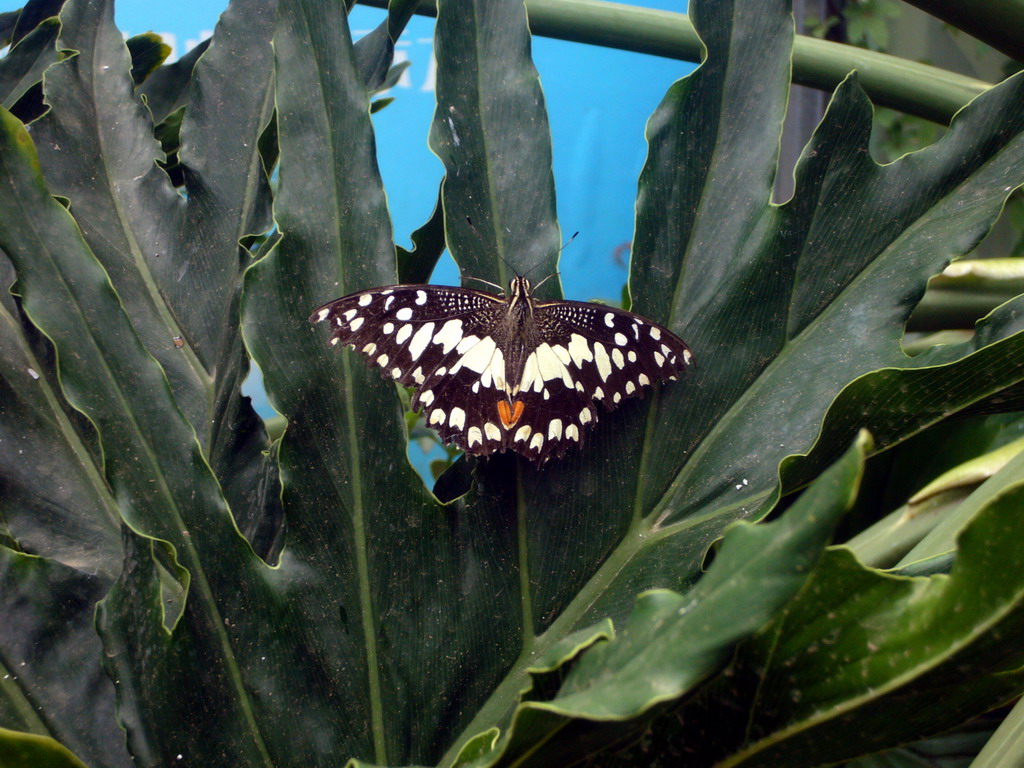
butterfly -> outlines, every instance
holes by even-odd
[[[511,280],[508,292],[498,296],[481,290],[421,284],[395,285],[364,290],[327,303],[314,312],[309,321],[330,325],[330,345],[343,345],[359,351],[386,376],[415,389],[411,405],[444,440],[475,456],[512,450],[539,464],[579,444],[598,419],[598,402],[609,411],[658,382],[675,380],[694,360],[687,345],[665,327],[630,312],[598,304],[574,301],[538,301],[528,278],[517,276]]]

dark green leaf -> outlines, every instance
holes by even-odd
[[[139,91],[146,99],[155,123],[160,124],[174,112],[187,104],[193,70],[199,58],[209,47],[212,37],[202,41],[173,63],[162,66],[150,75],[140,86]]]
[[[30,328],[10,296],[0,298],[0,516],[8,534],[21,550],[49,557],[81,570],[101,575],[107,583],[118,573],[120,560],[120,515],[103,477],[101,462],[82,435],[82,424],[64,409],[48,343],[30,344]],[[0,255],[0,277],[5,277],[7,258]],[[55,479],[40,489],[40,477]],[[10,283],[4,278],[1,291]]]
[[[29,0],[20,12],[11,35],[11,46],[16,45],[47,19],[57,17],[66,1],[64,0]]]
[[[21,9],[12,11],[0,12],[0,44],[5,46],[9,45],[18,19],[21,13]]]
[[[601,742],[622,739],[625,730],[602,728],[607,722],[635,719],[660,702],[672,700],[700,684],[726,662],[736,643],[760,629],[802,588],[829,538],[836,521],[854,503],[870,442],[866,432],[839,462],[823,474],[778,522],[733,527],[728,531],[710,568],[693,589],[682,595],[662,589],[641,594],[631,615],[615,638],[594,647],[572,667],[556,696],[546,701],[526,701],[517,713],[511,737],[483,762],[489,765],[558,765],[558,748],[553,746],[534,756],[537,741],[563,744],[562,759],[566,765],[579,750],[573,742],[583,738],[589,750],[597,750]],[[557,733],[571,729],[572,738],[555,738]]]
[[[131,75],[133,82],[138,85],[145,81],[163,62],[171,54],[171,49],[160,36],[152,32],[142,34],[131,37],[126,42],[132,62]]]
[[[0,103],[9,110],[33,87],[41,83],[43,72],[52,64],[61,58],[55,45],[61,24],[55,16],[44,20],[7,53],[0,61]]]
[[[888,745],[944,730],[1019,694],[1024,682],[1024,653],[1016,639],[1024,622],[1024,566],[1017,543],[1024,532],[1024,487],[1019,483],[990,502],[960,538],[956,563],[950,575],[915,579],[895,578],[863,568],[842,548],[830,553],[813,577],[811,585],[778,622],[742,655],[732,679],[738,693],[755,685],[760,694],[740,698],[751,710],[741,716],[750,726],[742,743],[733,745],[742,757],[734,764],[808,766],[871,752]]]
[[[14,737],[3,728],[32,733],[41,749],[43,738],[53,738],[96,766],[130,766],[114,714],[114,690],[98,663],[103,652],[93,626],[94,605],[110,582],[43,559],[22,554],[0,547],[0,661],[0,754],[0,766],[33,766],[50,764],[36,761],[18,762],[13,756],[19,744],[27,749],[33,740]],[[63,752],[51,744],[48,749],[55,755]]]
[[[255,764],[266,759],[266,746],[252,714],[250,696],[237,672],[240,664],[255,670],[269,651],[251,643],[234,645],[225,618],[237,614],[240,605],[273,605],[261,563],[237,530],[193,430],[177,408],[162,369],[144,350],[105,272],[92,255],[67,210],[47,194],[27,131],[8,114],[0,111],[0,205],[0,242],[17,269],[26,314],[53,342],[58,352],[63,395],[93,421],[103,445],[106,475],[125,521],[135,529],[169,544],[154,545],[189,598],[172,643],[197,663],[174,668],[177,675],[164,687],[146,682],[153,670],[142,662],[154,657],[153,637],[169,638],[163,623],[165,611],[152,541],[131,534],[126,559],[126,568],[97,617],[105,645],[104,660],[119,691],[119,716],[128,731],[133,753],[144,761],[151,754],[170,755],[172,750],[200,753],[214,745],[209,732],[196,728],[188,738],[159,724],[203,718],[203,708],[182,694],[190,690],[208,702],[219,696],[218,714],[233,724],[221,732],[232,734],[231,746],[215,742],[238,762]],[[130,694],[140,684],[155,697],[139,707]],[[156,627],[142,625],[146,605],[155,608]],[[196,669],[210,677],[196,686]],[[224,571],[207,569],[217,563]]]
[[[473,515],[463,508],[444,510],[431,498],[405,458],[407,438],[395,387],[348,353],[337,355],[306,319],[319,303],[359,288],[396,282],[395,251],[378,169],[367,103],[339,9],[331,2],[286,3],[277,37],[281,172],[275,215],[283,236],[279,246],[248,273],[245,308],[247,342],[260,365],[271,401],[290,421],[280,449],[288,527],[287,555],[278,570],[280,589],[296,607],[291,631],[326,638],[316,653],[323,663],[318,690],[304,692],[304,716],[337,756],[352,755],[381,764],[435,761],[480,699],[494,686],[519,638],[515,565],[507,557],[514,540],[506,519]]]
[[[506,285],[516,269],[520,275],[533,268],[554,272],[560,239],[556,218],[549,129],[538,75],[530,57],[530,39],[523,3],[474,1],[458,4],[439,3],[434,50],[438,62],[436,88],[437,106],[430,134],[430,146],[445,165],[446,174],[442,185],[447,243],[463,274]],[[556,297],[560,291],[554,280],[541,289],[546,297]],[[472,167],[473,173],[460,172]]]
[[[389,83],[392,74],[398,67],[392,67],[395,44],[419,4],[418,0],[392,0],[388,5],[388,14],[386,19],[375,29],[355,43],[354,47],[358,69],[368,92],[373,93],[387,88],[395,83]]]
[[[278,524],[279,515],[272,481],[276,473],[263,454],[268,446],[260,420],[238,390],[249,369],[238,334],[237,305],[242,270],[250,259],[240,240],[270,228],[269,180],[257,146],[272,109],[270,41],[274,4],[252,0],[235,2],[217,25],[216,41],[193,73],[204,97],[190,106],[182,131],[190,138],[179,152],[188,198],[183,200],[154,161],[163,155],[153,138],[149,112],[135,94],[128,53],[120,32],[114,27],[110,0],[81,0],[63,11],[60,46],[80,53],[51,69],[46,78],[51,111],[32,128],[51,190],[72,200],[74,217],[87,242],[108,273],[143,343],[165,370],[178,403],[194,427],[237,514],[240,527],[248,533]],[[232,123],[232,131],[221,130],[221,120]]]

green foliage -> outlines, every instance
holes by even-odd
[[[1012,78],[971,103],[935,145],[882,167],[870,157],[871,106],[853,75],[840,86],[797,168],[795,196],[781,207],[770,204],[790,75],[793,22],[785,0],[704,0],[691,10],[708,55],[698,71],[672,85],[648,124],[649,157],[639,180],[629,295],[633,309],[671,327],[692,344],[699,366],[687,380],[606,415],[581,450],[539,469],[512,456],[456,461],[429,493],[404,457],[415,423],[404,395],[349,353],[332,351],[306,319],[314,306],[355,289],[427,277],[445,245],[466,273],[500,282],[543,261],[554,271],[559,246],[546,109],[521,1],[440,2],[436,44],[438,109],[428,140],[447,170],[434,215],[414,236],[414,250],[397,249],[375,156],[371,95],[388,82],[394,44],[415,4],[395,2],[381,27],[353,46],[343,6],[326,0],[233,0],[206,49],[169,66],[149,38],[124,45],[107,0],[68,0],[63,8],[37,3],[0,25],[16,42],[0,69],[0,275],[11,292],[0,297],[0,757],[30,753],[60,765],[151,766],[584,764],[813,765],[847,759],[948,730],[1022,693],[1020,632],[1024,614],[1024,461],[1006,459],[889,556],[890,573],[859,562],[852,547],[826,547],[840,516],[857,504],[855,534],[888,513],[872,475],[884,460],[905,470],[888,492],[898,505],[943,471],[1021,436],[1013,417],[976,415],[1015,408],[1024,376],[1024,297],[1009,292],[960,343],[902,351],[904,326],[931,277],[978,245],[1024,177],[1024,77]],[[288,425],[269,432],[239,391],[252,359],[261,366],[268,395]],[[933,440],[968,424],[977,450],[936,451]]]

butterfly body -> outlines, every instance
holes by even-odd
[[[437,430],[442,439],[478,456],[511,449],[539,464],[579,443],[598,420],[598,401],[609,411],[626,398],[639,396],[657,381],[674,380],[693,360],[685,343],[663,327],[630,312],[587,302],[535,300],[528,278],[515,277],[506,295],[499,296],[477,290],[428,285],[397,285],[365,290],[333,301],[316,310],[309,320],[330,324],[332,345],[342,344],[361,352],[387,376],[415,389],[411,407],[423,411],[427,425]]]

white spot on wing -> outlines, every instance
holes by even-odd
[[[541,432],[537,432],[533,434],[533,438],[530,443],[530,448],[540,450],[543,445],[544,440],[544,436]]]
[[[632,381],[628,381],[625,386],[625,390],[627,394],[632,394],[636,391],[636,387]]]
[[[630,349],[627,354],[627,358],[630,363],[635,363],[637,359],[636,351]]]
[[[404,322],[410,320],[413,314],[412,309],[408,307],[403,308],[398,310],[395,314],[396,319]]]
[[[448,354],[461,340],[463,335],[462,330],[463,323],[461,319],[452,319],[445,323],[433,338],[433,343],[442,345],[443,354]]]
[[[514,441],[525,441],[529,436],[532,431],[531,426],[527,425],[523,425],[516,432],[514,437]]]
[[[579,441],[579,430],[575,424],[571,424],[565,428],[565,435],[567,439],[571,439],[575,441]]]
[[[615,343],[620,346],[626,345],[628,340],[626,336],[622,332],[617,332],[614,337]]]
[[[547,436],[549,440],[561,438],[563,426],[561,419],[552,419],[549,423]]]
[[[594,357],[586,338],[579,334],[571,334],[568,350],[572,360],[577,367],[582,367],[583,361],[592,361]]]
[[[523,373],[518,387],[515,391],[528,391],[536,384],[538,391],[543,385],[543,378],[541,377],[536,353],[531,353],[527,358],[523,366]]]
[[[362,352],[368,355],[372,355],[375,353],[377,346],[376,344],[371,342],[367,344],[362,348]]]
[[[383,354],[377,358],[377,362],[381,367],[385,367],[389,362],[389,358],[387,354]]]
[[[435,326],[433,322],[423,325],[414,335],[408,347],[408,350],[413,360],[417,360],[426,348],[429,342]]]
[[[469,336],[464,339],[457,349],[463,355],[451,369],[452,374],[457,373],[463,366],[477,373],[482,373],[488,369],[496,349],[495,341],[489,336],[469,345],[465,343],[477,337]],[[463,344],[465,344],[467,349],[463,350]]]
[[[641,386],[646,386],[650,384],[650,380],[645,374],[641,373],[638,378],[638,381]]]
[[[330,313],[331,310],[328,307],[319,311],[317,318],[317,322],[323,321]]]
[[[609,327],[614,327],[614,314],[610,312],[607,312],[604,317],[605,324]]]
[[[345,319],[349,321],[358,314],[358,310],[353,308],[343,313]]]
[[[401,378],[402,372],[400,368],[396,367],[391,370],[392,378],[397,379]]]
[[[448,424],[452,427],[458,429],[464,428],[466,412],[461,408],[455,406],[450,412]]]
[[[603,399],[605,395],[601,387],[597,387],[593,394],[593,398],[597,400]]]
[[[412,373],[412,377],[415,384],[420,385],[424,384],[425,378],[423,374],[422,367],[417,367]]]
[[[661,333],[659,329],[652,326],[650,329],[650,334],[652,339],[657,340],[661,339]]]
[[[581,411],[579,415],[579,419],[580,423],[585,424],[592,420],[592,415],[589,409],[587,407]]]
[[[439,424],[444,422],[446,414],[442,409],[434,409],[431,413],[429,423],[432,424]]]
[[[620,393],[616,392],[615,392],[613,396],[613,402],[617,404],[621,401],[622,397]]]
[[[383,333],[387,335],[392,333],[395,327],[393,323],[387,321],[382,327]]]
[[[498,389],[508,391],[505,373],[505,365],[503,353],[501,349],[496,349],[492,357],[490,365],[490,373],[493,379],[495,388]]]
[[[500,431],[496,425],[490,422],[487,422],[484,427],[484,432],[488,439],[497,441],[501,439],[501,435]]]
[[[434,400],[434,396],[432,390],[426,390],[421,392],[419,396],[419,402],[428,407]]]
[[[655,360],[658,365],[661,366],[665,363],[665,358],[660,352],[656,351],[654,353]]]
[[[688,349],[683,351],[683,359],[686,364],[690,364],[692,358],[692,354]]]
[[[481,431],[478,427],[474,426],[469,428],[467,433],[468,447],[471,448],[477,443],[482,443],[482,435]]]
[[[427,295],[425,291],[421,290],[417,290],[415,303],[422,306],[426,303],[427,299]]]
[[[544,381],[561,379],[567,387],[572,388],[573,383],[568,371],[551,346],[545,343],[538,346],[535,353],[540,374]]]
[[[412,334],[412,324],[405,324],[400,328],[395,337],[395,341],[399,344],[403,344]]]
[[[602,381],[606,381],[611,373],[611,365],[610,360],[604,346],[599,342],[595,342],[594,347],[595,360],[598,371]]]
[[[364,307],[369,305],[372,301],[372,296],[369,294],[363,294],[359,300],[359,305]]]
[[[364,318],[359,317],[351,322],[350,328],[353,332],[358,330],[364,323]]]
[[[394,296],[389,296],[385,302],[385,303],[384,307],[385,311],[389,310],[392,303],[394,302],[395,298]]]

